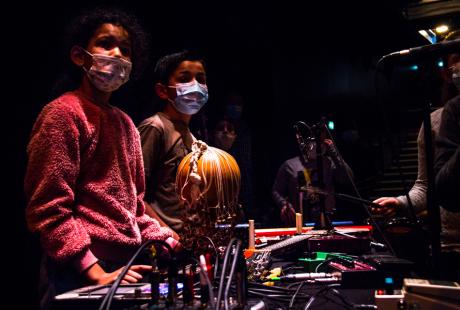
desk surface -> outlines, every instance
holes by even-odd
[[[325,286],[311,285],[303,285],[293,305],[293,309],[303,309],[309,297],[322,291],[322,293],[316,297],[309,309],[320,309],[325,310],[346,308],[343,303],[362,304],[366,304],[375,305],[374,290],[362,289],[346,289],[334,288],[342,295],[340,296],[330,290],[323,290]],[[264,301],[268,309],[286,309],[293,294],[288,292],[282,293],[276,293],[273,287],[267,287],[263,288],[259,286],[256,289],[253,285],[249,285],[249,292],[248,307],[253,306],[262,300]],[[79,296],[73,293],[66,293],[60,297],[53,310],[68,309],[66,310],[81,309],[90,310],[99,308],[101,301],[100,297],[93,296],[89,299],[88,296]],[[146,305],[148,298],[128,298],[124,300],[117,299],[113,301],[111,309],[141,309],[141,305]],[[298,285],[290,285],[293,293],[298,287]],[[287,285],[282,285],[285,290]],[[197,308],[199,307],[190,307],[188,309]]]

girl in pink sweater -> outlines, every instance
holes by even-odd
[[[175,246],[171,229],[159,225],[157,221],[146,215],[143,202],[144,188],[144,173],[141,147],[138,132],[131,119],[119,109],[109,104],[110,95],[128,80],[141,64],[144,41],[143,33],[133,17],[114,9],[97,9],[78,17],[71,28],[70,59],[78,73],[79,85],[76,89],[65,93],[44,107],[33,128],[27,151],[29,158],[25,181],[25,189],[28,200],[26,215],[28,225],[31,230],[39,233],[45,258],[42,266],[41,279],[42,307],[47,309],[54,295],[89,284],[106,284],[114,281],[127,261],[143,242],[151,239],[166,240]],[[140,281],[144,272],[150,270],[150,265],[135,265],[124,278],[124,284]]]

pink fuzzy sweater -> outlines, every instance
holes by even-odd
[[[40,233],[42,246],[47,255],[59,262],[72,262],[81,271],[95,263],[98,258],[124,262],[142,242],[150,239],[165,240],[173,234],[169,229],[160,227],[157,221],[146,215],[143,203],[143,198],[145,186],[142,154],[138,132],[130,118],[117,107],[97,105],[85,98],[79,91],[64,94],[44,107],[33,128],[27,151],[29,158],[25,181],[25,191],[29,201],[26,211],[28,226],[32,231]]]

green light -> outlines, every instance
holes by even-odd
[[[410,68],[410,69],[416,71],[414,70],[418,70],[418,66],[416,65],[412,65]]]
[[[332,121],[328,121],[328,127],[330,130],[334,130],[335,126],[334,122]]]
[[[444,65],[443,61],[442,60],[438,62],[438,67],[443,67]]]

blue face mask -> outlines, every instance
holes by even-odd
[[[176,89],[176,93],[177,95],[174,101],[172,100],[168,100],[172,103],[176,110],[184,114],[191,115],[196,114],[204,105],[208,100],[208,90],[206,84],[200,84],[195,80],[188,83],[178,83],[174,86],[168,86]]]

